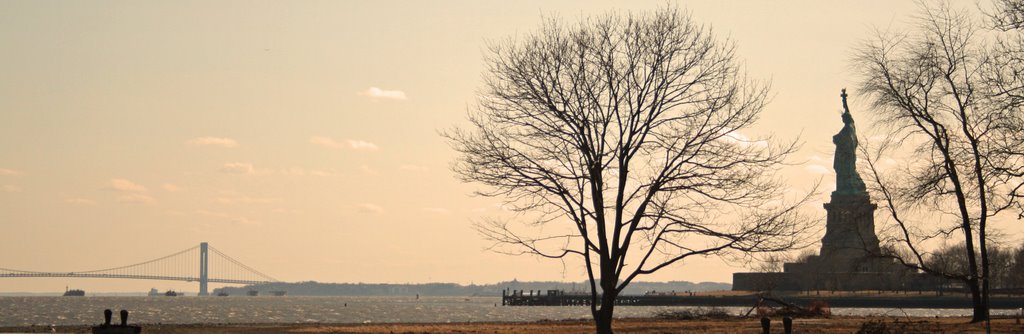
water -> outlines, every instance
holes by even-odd
[[[500,305],[500,297],[423,297],[417,300],[413,297],[228,297],[0,297],[0,326],[57,325],[80,325],[102,323],[102,310],[110,308],[116,312],[121,309],[130,310],[130,323],[362,323],[528,321],[590,318],[589,308],[558,306],[504,307]],[[859,309],[832,309],[834,315],[943,316],[968,316],[970,309],[891,309],[863,308]],[[616,308],[616,317],[650,317],[665,309],[685,309],[686,307],[620,306]],[[736,314],[744,313],[748,308],[733,307],[724,309]],[[1015,310],[993,310],[993,314],[1014,314]]]

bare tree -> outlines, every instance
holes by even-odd
[[[1024,244],[1021,247],[1014,249],[1012,254],[1013,258],[1013,263],[1009,271],[1010,271],[1008,284],[1014,293],[1024,290]]]
[[[537,32],[491,45],[478,106],[468,114],[471,125],[445,133],[459,157],[453,168],[464,181],[485,185],[478,194],[505,199],[506,207],[517,213],[514,218],[489,220],[478,224],[476,229],[495,243],[494,250],[511,254],[533,254],[553,259],[581,258],[591,285],[591,310],[599,333],[610,333],[615,298],[635,277],[653,273],[689,257],[742,252],[771,252],[787,250],[795,245],[806,222],[798,215],[794,204],[780,201],[783,188],[773,173],[795,145],[772,143],[771,138],[749,139],[739,133],[753,124],[766,104],[768,86],[746,79],[735,58],[735,45],[717,41],[709,27],[695,24],[688,15],[671,8],[640,14],[613,13],[569,26],[550,19]]]
[[[990,246],[987,253],[990,259],[990,285],[994,288],[1009,288],[1013,287],[1014,281],[1014,274],[1012,271],[1014,267],[1014,255],[1017,249],[1012,249]],[[954,273],[964,276],[968,275],[969,265],[963,255],[965,251],[963,242],[939,249],[931,253],[925,260],[929,267],[949,273]]]
[[[785,254],[781,253],[775,253],[773,254],[767,254],[764,258],[755,269],[755,272],[766,273],[778,273],[783,272],[785,263],[790,261],[792,259]]]
[[[1012,141],[1021,135],[1014,132],[1021,117],[1019,111],[1007,108],[997,100],[992,84],[985,75],[991,58],[977,26],[964,11],[954,10],[944,3],[934,6],[922,3],[917,30],[907,34],[880,37],[864,46],[854,59],[856,67],[862,70],[861,90],[871,95],[877,122],[892,133],[866,159],[871,170],[873,183],[896,227],[895,241],[909,251],[910,257],[893,256],[908,266],[942,277],[963,281],[971,292],[974,305],[973,321],[987,320],[990,260],[988,249],[990,219],[1017,205],[1019,182],[1010,171],[1020,171],[1020,144]],[[961,237],[964,245],[961,255],[968,265],[964,270],[951,270],[928,261],[924,245],[931,240]],[[912,147],[914,159],[893,172],[882,175],[877,164],[880,158],[888,154],[905,154]]]
[[[995,0],[993,10],[988,13],[990,24],[995,32],[994,41],[991,45],[981,69],[981,76],[987,99],[993,108],[1003,109],[1005,113],[1016,117],[1006,117],[1001,124],[1006,130],[999,133],[1000,146],[995,151],[1002,160],[1015,162],[996,167],[1009,181],[1013,185],[1009,195],[1019,199],[1024,196],[1021,192],[1024,176],[1024,121],[1024,0]],[[1024,219],[1024,208],[1018,200],[1016,206],[1019,219]]]
[[[986,13],[992,24],[995,29],[1007,31],[1024,29],[1024,0],[992,0],[993,7]]]

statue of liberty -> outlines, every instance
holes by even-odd
[[[842,102],[844,111],[841,115],[844,125],[840,132],[833,137],[833,142],[836,146],[833,167],[836,173],[836,189],[833,195],[839,194],[843,195],[862,194],[866,194],[866,186],[856,170],[856,152],[858,144],[855,125],[847,104],[847,97],[846,90],[844,87],[841,94]]]

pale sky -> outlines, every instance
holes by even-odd
[[[155,258],[206,242],[249,265],[284,281],[490,283],[506,280],[582,280],[586,276],[579,266],[527,257],[512,257],[484,251],[488,244],[470,227],[473,220],[499,212],[498,201],[469,196],[476,185],[460,183],[448,168],[454,154],[437,132],[463,123],[481,82],[482,60],[487,41],[534,31],[545,15],[571,21],[612,10],[648,10],[666,5],[659,1],[622,1],[170,1],[166,2],[0,1],[0,268],[46,271],[78,271],[118,266]],[[752,78],[772,80],[774,97],[751,136],[773,134],[783,139],[801,138],[804,144],[786,173],[794,189],[803,189],[819,177],[831,188],[832,135],[841,128],[839,89],[850,86],[854,118],[863,115],[849,56],[856,44],[881,29],[904,27],[916,7],[911,1],[878,0],[844,3],[825,1],[680,1],[698,22],[712,25],[720,38],[733,38]],[[196,283],[86,279],[0,279],[0,291],[58,291],[68,285],[92,291],[145,291],[151,287],[196,290]],[[689,260],[641,280],[731,281],[731,273],[745,268],[715,260]]]

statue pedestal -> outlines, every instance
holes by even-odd
[[[819,256],[832,267],[830,271],[854,272],[859,270],[861,260],[872,255],[878,255],[880,251],[878,238],[875,232],[873,215],[877,206],[871,202],[867,194],[861,193],[848,194],[832,193],[832,202],[824,204],[827,214],[826,233],[822,240],[822,245]]]

